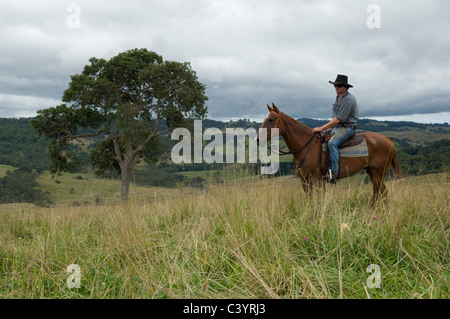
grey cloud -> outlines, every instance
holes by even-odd
[[[81,10],[81,28],[69,29],[66,23],[69,14],[66,9],[73,1],[41,1],[1,2],[0,7],[0,34],[2,38],[0,66],[0,116],[15,116],[23,103],[23,113],[32,111],[31,100],[39,102],[35,109],[46,107],[59,100],[70,79],[70,75],[81,72],[91,56],[109,58],[123,51],[138,47],[145,47],[162,55],[166,60],[190,61],[199,78],[207,87],[209,116],[219,118],[259,117],[267,115],[265,105],[273,101],[288,114],[295,117],[329,117],[335,92],[327,80],[333,80],[337,73],[347,74],[354,87],[353,93],[357,98],[362,116],[404,115],[415,113],[445,112],[449,110],[450,92],[447,87],[450,79],[450,67],[447,56],[450,49],[450,26],[446,14],[450,9],[450,3],[442,1],[376,1],[381,10],[381,29],[369,29],[366,24],[369,14],[366,10],[371,1],[206,1],[157,0],[149,1],[76,1]]]

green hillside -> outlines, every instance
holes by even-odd
[[[82,164],[76,173],[53,178],[47,171],[50,163],[47,154],[48,139],[39,137],[29,125],[29,119],[0,119],[0,180],[3,184],[19,180],[26,177],[18,175],[27,173],[13,174],[6,180],[7,171],[13,171],[19,167],[26,172],[35,172],[27,178],[34,180],[28,185],[50,194],[55,201],[77,204],[100,202],[105,199],[116,196],[121,188],[119,178],[106,178],[94,175],[94,167],[90,164],[89,157],[90,150],[95,146],[95,140],[76,144],[73,149],[78,155]],[[390,137],[396,145],[400,162],[405,173],[410,176],[439,173],[450,171],[450,126],[442,124],[421,124],[410,122],[383,122],[371,120],[360,120],[359,131],[375,131]],[[256,173],[259,165],[253,164],[174,164],[166,160],[152,166],[142,163],[135,169],[132,180],[134,189],[138,192],[150,187],[181,188],[186,187],[203,188],[207,185],[220,183],[239,178],[246,178]],[[213,127],[223,130],[227,128],[259,128],[262,124],[245,120],[222,122],[206,119],[203,123],[203,130]],[[280,175],[292,175],[292,155],[280,157]],[[323,121],[308,119],[298,119],[308,127],[322,126]],[[171,141],[167,136],[164,141],[167,147],[169,159],[171,147],[178,141]],[[280,148],[285,149],[284,141],[280,140]],[[36,193],[33,188],[29,192]],[[12,198],[9,193],[6,198]]]

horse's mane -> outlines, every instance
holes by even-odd
[[[294,122],[292,123],[298,124],[304,128],[305,129],[309,130],[309,131],[311,130],[308,126],[301,122],[295,119],[284,113],[283,114],[291,120]]]

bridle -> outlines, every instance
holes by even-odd
[[[307,147],[308,147],[308,151],[306,152],[305,157],[308,154],[313,142],[314,138],[319,138],[320,140],[320,134],[314,131],[313,135],[307,143],[301,148],[299,150],[286,152],[282,151],[280,151],[280,155],[287,155],[294,154],[298,153],[302,151]],[[278,114],[274,112],[270,112],[277,116],[276,124],[275,124],[274,128],[279,128],[280,130],[279,136],[286,132],[282,121],[281,119],[282,113],[280,110],[279,114]],[[273,131],[272,136],[273,138],[274,133]],[[277,126],[280,125],[280,127]]]
[[[280,111],[278,115],[277,113],[272,111],[271,113],[275,114],[277,117],[276,123],[273,129],[278,128],[280,129],[279,134],[280,135],[281,135],[285,132],[284,125],[283,125],[281,120],[282,112]],[[275,132],[276,131],[272,132],[271,138],[272,138]],[[280,124],[280,127],[277,126]]]

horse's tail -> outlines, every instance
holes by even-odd
[[[394,157],[392,160],[391,164],[393,168],[395,179],[402,179],[404,176],[401,168],[399,163],[397,154],[395,153]]]

